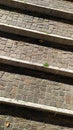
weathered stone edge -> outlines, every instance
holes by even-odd
[[[67,10],[56,9],[44,6],[31,3],[22,1],[20,0],[21,1],[15,0],[0,0],[0,4],[6,5],[10,7],[12,7],[23,10],[27,10],[39,13],[43,14],[48,15],[54,16],[62,18],[69,20],[73,20],[73,13],[71,12],[65,11]]]
[[[0,63],[2,63],[15,66],[20,67],[28,68],[29,69],[36,70],[49,73],[56,74],[64,76],[67,76],[73,78],[73,70],[62,68],[51,66],[49,66],[47,67],[42,64],[34,63],[27,61],[17,59],[9,57],[4,56],[0,56]]]
[[[48,33],[44,32],[42,32],[34,30],[24,28],[11,25],[0,23],[0,31],[11,33],[18,35],[30,37],[38,39],[42,39],[48,41],[54,42],[55,43],[68,45],[73,46],[73,39],[68,37],[65,37],[61,36]]]
[[[51,106],[44,105],[30,102],[28,102],[20,100],[12,99],[10,98],[0,97],[0,104],[4,104],[13,105],[17,106],[30,108],[43,111],[45,112],[46,111],[50,112],[48,111],[55,113],[56,114],[60,114],[69,116],[73,116],[73,110],[65,109]]]

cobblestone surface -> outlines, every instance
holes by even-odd
[[[22,100],[28,102],[33,102],[35,103],[48,105],[58,107],[69,109],[73,110],[73,79],[71,79],[59,76],[55,76],[50,74],[44,74],[42,73],[20,68],[7,66],[8,65],[1,65],[0,63],[0,97],[12,98],[13,99],[14,98],[18,100]],[[59,47],[54,47],[50,44],[52,43],[46,42],[42,43],[35,40],[27,40],[26,38],[22,39],[14,38],[5,38],[0,36],[0,55],[3,55],[12,57],[24,60],[41,63],[43,64],[47,62],[51,65],[61,67],[73,69],[73,51],[69,51],[69,49],[64,50]],[[0,130],[73,130],[73,118],[61,117],[55,114],[55,115],[46,113],[38,112],[30,110],[23,108],[10,107],[0,105]],[[57,34],[61,36],[69,37],[73,38],[73,25],[68,24],[54,20],[43,18],[36,17],[32,15],[17,13],[13,11],[9,11],[4,9],[0,9],[0,22],[12,25],[30,29],[41,31],[46,33],[50,33]],[[24,0],[26,1],[46,6],[50,5],[48,6],[59,9],[65,9],[68,11],[72,12],[73,8],[73,4],[69,1],[59,0],[28,0]],[[6,126],[6,122],[8,122],[9,120],[10,124],[8,128]],[[41,43],[45,45],[45,46],[41,45]],[[46,46],[45,44],[49,44]]]
[[[48,34],[48,33],[55,34],[61,36],[70,37],[68,38],[73,38],[73,25],[62,22],[61,22],[54,20],[43,18],[37,17],[30,14],[31,15],[20,13],[16,13],[16,12],[3,9],[0,9],[0,22],[3,23],[7,24],[21,27],[25,28],[39,31],[44,32]]]
[[[43,64],[47,62],[49,65],[56,66],[60,67],[65,68],[73,69],[73,52],[71,51],[66,50],[62,49],[59,47],[57,48],[53,47],[53,45],[52,44],[48,42],[40,43],[40,41],[38,41],[35,39],[30,39],[30,40],[27,38],[21,38],[19,39],[15,37],[15,38],[14,40],[11,36],[9,39],[6,35],[6,39],[5,37],[0,37],[0,55],[5,56],[10,56],[10,57],[19,59],[24,60],[30,61],[38,63],[42,63]],[[46,46],[47,44],[49,46]],[[44,44],[45,46],[43,46]],[[24,41],[21,41],[22,40]]]
[[[47,7],[51,7],[52,8],[61,10],[66,11],[73,13],[73,6],[72,1],[66,0],[17,0],[20,1],[27,2],[39,5],[42,5]]]
[[[58,76],[56,76],[45,74],[38,72],[36,72],[28,70],[17,68],[4,65],[0,66],[0,97],[12,98],[12,99],[14,98],[18,100],[22,100],[24,101],[37,103],[42,104],[53,106],[64,108],[70,109],[73,110],[73,80]]]
[[[0,109],[0,130],[73,130],[73,118],[70,118],[62,116],[56,115],[49,113],[43,113],[39,111],[30,110],[25,108],[19,108],[7,106],[2,106],[1,104]],[[10,125],[7,129],[6,125],[6,122],[9,122],[10,124]]]

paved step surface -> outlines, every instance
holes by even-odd
[[[73,110],[73,101],[72,103],[73,95],[72,93],[73,89],[73,81],[72,79],[59,76],[56,75],[56,76],[50,74],[46,74],[38,72],[25,69],[23,69],[15,67],[11,67],[7,65],[0,65],[0,97],[10,98],[13,99],[20,100],[28,102],[36,103],[44,105],[56,107],[61,108]]]
[[[0,33],[1,37],[0,38],[0,54],[1,56],[5,56],[18,59],[20,60],[27,61],[34,63],[36,63],[44,65],[46,63],[48,63],[50,67],[51,66],[62,68],[69,69],[73,70],[73,53],[71,48],[67,49],[69,47],[63,46],[65,47],[60,46],[56,46],[56,45],[50,42],[46,42],[39,40],[21,37],[19,39],[18,37],[13,35],[13,36],[8,37],[9,34],[6,34]],[[42,42],[44,43],[41,43]]]
[[[3,26],[7,25],[12,26],[11,29],[6,29],[8,28],[6,26],[4,30],[4,27],[1,27],[1,30],[6,31],[7,31],[11,32],[11,31],[10,31],[8,30],[12,30],[13,26],[14,27],[19,28],[21,28],[22,31],[21,32],[20,34],[21,35],[21,33],[23,34],[22,35],[26,35],[30,35],[30,33],[28,34],[29,33],[24,33],[24,34],[22,33],[23,31],[23,30],[28,29],[27,32],[31,30],[35,32],[35,30],[39,32],[37,32],[38,34],[37,38],[38,37],[39,38],[40,33],[45,33],[43,34],[48,36],[45,37],[47,37],[46,39],[64,44],[63,42],[65,42],[66,45],[66,43],[69,44],[69,41],[73,46],[73,26],[70,24],[62,22],[52,19],[52,21],[49,17],[49,19],[37,17],[30,14],[31,15],[15,12],[16,11],[12,11],[5,9],[0,9],[0,23],[2,24],[6,24]],[[18,30],[14,29],[14,31],[12,31],[14,33],[17,33],[21,31]],[[32,33],[31,32],[31,37],[35,37],[35,34]],[[42,34],[41,38],[42,36],[44,40],[45,39]],[[51,38],[47,38],[50,37],[47,35],[52,35],[50,36]],[[56,37],[58,38],[53,38],[51,37]],[[2,26],[1,24],[0,26]]]
[[[71,0],[59,0],[61,1],[57,0],[52,1],[54,0],[18,0],[16,1],[20,2],[26,3],[26,2],[34,4],[41,5],[46,7],[50,7],[56,9],[60,10],[58,9],[60,9],[64,11],[65,13],[65,11],[68,12],[66,11],[71,12],[73,13],[73,5]],[[14,1],[16,0],[6,0],[10,2],[10,1]],[[3,0],[0,1],[2,2],[5,0],[1,1]]]
[[[61,1],[57,0],[17,0],[20,1],[27,2],[39,5],[42,5],[46,7],[50,7],[56,9],[60,10],[58,9],[60,9],[64,11],[69,11],[73,13],[73,6],[72,1],[68,0],[59,0]]]
[[[51,17],[46,17],[32,13],[26,12],[27,11],[14,10],[14,8],[11,8],[0,6],[0,31],[4,31],[2,32],[4,33],[0,32],[0,56],[6,56],[10,58],[14,58],[19,60],[35,63],[39,64],[43,64],[47,63],[52,66],[62,68],[69,69],[73,71],[73,48],[67,45],[73,45],[73,26],[71,22]],[[48,106],[55,108],[59,108],[62,110],[68,110],[70,113],[71,111],[70,116],[73,112],[73,77],[72,78],[66,77],[60,75],[56,75],[49,73],[45,73],[40,71],[36,71],[28,68],[28,69],[20,67],[16,67],[9,65],[0,63],[0,99],[7,99],[11,101],[11,99],[13,99],[19,102],[19,100],[28,104],[29,102],[33,104],[36,104],[44,106],[44,105],[48,108],[50,107]],[[47,114],[41,111],[31,110],[31,105],[29,109],[25,108],[16,107],[12,106],[13,107],[8,106],[8,109],[4,109],[3,108],[2,100],[0,103],[0,119],[1,123],[0,128],[2,130],[6,129],[17,130],[50,130],[48,129],[53,130],[51,129],[58,130],[65,130],[65,129],[69,130],[73,130],[73,124],[72,126],[73,120],[71,116],[71,118],[66,116],[67,117],[61,116],[56,116],[57,113],[52,114],[49,110]],[[61,10],[62,12],[66,7],[66,11],[70,14],[69,20],[72,15],[72,9],[73,5],[71,1],[67,1],[63,0],[59,1],[58,0],[50,1],[39,1],[33,0],[35,1],[24,1],[26,2],[39,5],[45,6],[49,4],[49,7],[54,9],[56,8]],[[3,32],[11,32],[15,34],[19,34],[19,33],[23,32],[22,35],[25,36],[27,35],[24,32],[24,31],[31,34],[30,37],[33,37],[34,32],[38,33],[38,40],[31,38],[27,37],[20,37],[21,33],[20,35],[7,34]],[[46,39],[41,40],[40,36],[39,38],[40,33],[50,37],[56,37],[56,38],[52,40],[50,40],[55,42],[56,43],[46,42],[45,41]],[[7,121],[11,122],[9,128],[6,128],[5,122]],[[58,41],[63,43],[60,45],[58,43]],[[64,41],[66,45],[61,45],[63,44]],[[5,105],[4,108],[6,107],[7,108],[7,105]],[[48,40],[50,41],[49,37]],[[62,114],[64,113],[59,112]],[[2,0],[0,3],[1,4]],[[21,29],[22,31],[19,30]],[[35,39],[35,34],[34,37]],[[59,40],[54,40],[57,39]]]
[[[48,129],[52,130],[56,129],[57,130],[73,130],[72,125],[73,127],[73,118],[69,117],[71,118],[63,116],[62,116],[55,114],[47,113],[43,113],[39,111],[35,111],[31,109],[21,108],[3,105],[1,105],[0,108],[0,130],[5,130],[3,129],[8,130],[6,129],[15,130],[50,130]],[[10,124],[9,128],[6,127],[6,122],[9,122]]]
[[[73,20],[73,6],[72,1],[64,0],[58,1],[60,0],[53,0],[55,1],[49,0],[37,0],[39,1],[35,0],[31,1],[33,0],[16,0],[18,1],[14,0],[10,0],[4,1],[6,0],[1,0],[0,3],[1,4],[6,5],[12,7],[18,8],[24,10],[28,10],[36,12],[43,14],[47,15],[45,14],[49,15],[62,18],[69,20]]]
[[[69,69],[61,68],[48,65],[48,63],[42,64],[35,63],[27,61],[23,60],[25,61],[21,60],[19,60],[15,58],[8,57],[4,56],[0,56],[0,63],[3,63],[9,65],[13,65],[13,66],[25,68],[39,71],[46,73],[51,73],[57,75],[65,76],[73,78],[73,71]]]

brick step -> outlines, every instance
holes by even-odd
[[[23,10],[27,10],[43,14],[44,16],[44,14],[49,16],[49,15],[65,19],[70,20],[72,20],[73,22],[73,6],[72,1],[60,0],[62,1],[56,0],[52,1],[50,0],[46,0],[48,1],[44,0],[43,1],[37,0],[39,1],[35,0],[6,0],[8,1],[4,0],[0,0],[0,4],[10,6],[8,7],[13,7]]]
[[[7,32],[21,35],[25,36],[29,36],[34,38],[41,39],[48,41],[55,42],[59,44],[60,42],[60,44],[71,45],[73,46],[73,25],[66,23],[54,20],[42,18],[35,16],[31,15],[33,14],[28,15],[28,14],[19,13],[17,12],[4,9],[0,9],[0,30],[3,31]]]
[[[37,71],[32,71],[27,69],[15,67],[4,64],[0,64],[0,104],[10,104],[20,106],[24,106],[30,108],[36,109],[39,110],[48,111],[65,115],[69,115],[72,116],[73,114],[73,101],[72,103],[73,95],[73,80],[59,76],[56,75],[55,78],[53,75],[49,74],[43,74],[41,71],[40,73]]]
[[[72,62],[73,58],[73,49],[70,49],[73,44],[73,37],[72,32],[73,34],[72,24],[66,23],[63,22],[65,21],[60,21],[53,19],[49,18],[43,18],[35,16],[32,14],[19,12],[8,9],[4,7],[3,6],[3,10],[1,6],[0,13],[0,30],[4,32],[13,33],[12,36],[14,33],[14,38],[9,37],[11,36],[5,37],[0,35],[0,107],[2,112],[2,108],[1,108],[3,104],[9,104],[7,105],[17,106],[17,110],[18,110],[20,106],[20,111],[22,114],[22,108],[27,110],[29,107],[29,112],[32,108],[32,111],[40,110],[42,114],[38,114],[41,118],[37,119],[36,115],[34,120],[34,117],[27,113],[28,122],[27,119],[25,119],[19,118],[22,117],[18,114],[17,114],[19,117],[16,116],[16,111],[13,118],[13,114],[9,116],[10,113],[7,108],[7,110],[9,113],[7,117],[7,113],[1,112],[0,118],[1,124],[0,129],[6,129],[6,124],[4,122],[9,120],[10,124],[8,128],[12,130],[17,129],[17,130],[42,129],[46,130],[50,128],[53,129],[59,129],[59,130],[66,126],[66,130],[68,125],[69,128],[70,126],[69,130],[71,130],[73,126],[72,127],[73,122],[71,122],[71,118],[67,120],[67,118],[62,117],[61,122],[59,122],[59,124],[54,121],[52,125],[52,121],[49,117],[51,123],[45,123],[48,120],[47,115],[45,120],[43,124],[42,122],[42,116],[40,116],[45,112],[54,113],[54,115],[59,114],[66,115],[66,117],[68,116],[73,117],[73,66]],[[38,40],[27,38],[20,37],[19,35],[24,36],[29,36],[33,38],[41,39],[43,40]],[[65,46],[61,46],[61,45],[57,47],[57,43],[63,44],[67,45]],[[45,42],[45,40],[55,42],[53,43],[49,42]],[[31,47],[33,51],[33,53],[31,53],[31,52]],[[29,121],[28,115],[30,115],[30,119]],[[40,120],[41,124],[36,120]],[[13,107],[12,108],[12,112],[14,112]],[[18,6],[19,5],[21,4],[17,2]],[[12,4],[13,5],[15,1],[13,1]],[[42,58],[38,59],[40,56]],[[26,6],[27,10],[29,9]],[[67,46],[68,45],[72,45],[71,46]],[[4,124],[5,126],[3,126],[3,122]],[[49,28],[45,28],[48,27],[49,25]],[[34,116],[33,111],[32,113]],[[65,123],[63,122],[68,121]],[[41,50],[42,54],[40,52]],[[47,66],[45,65],[48,64]],[[24,118],[24,113],[23,116]]]
[[[65,129],[72,130],[73,121],[73,117],[59,115],[57,113],[53,113],[55,114],[48,112],[50,111],[46,112],[42,112],[38,110],[38,111],[32,109],[31,111],[31,109],[27,109],[24,107],[25,108],[19,107],[6,105],[2,105],[1,103],[0,108],[0,121],[1,125],[0,126],[0,130],[6,129],[17,130],[42,130],[40,129],[45,130],[53,130],[57,129],[58,130]],[[9,122],[9,128],[6,127],[6,123]]]
[[[47,63],[43,65],[44,64],[40,64],[27,61],[21,60],[17,60],[19,59],[4,56],[0,56],[0,63],[2,63],[15,66],[18,67],[23,67],[29,69],[41,71],[47,73],[51,73],[57,75],[67,76],[73,78],[73,70],[62,68],[52,66],[48,65],[46,65]]]
[[[17,100],[9,98],[0,97],[0,104],[5,104],[18,106],[23,107],[30,108],[35,110],[39,110],[47,112],[48,110],[48,112],[52,112],[56,114],[60,114],[69,116],[73,116],[73,110],[70,110],[56,107],[49,106],[35,103],[23,101],[21,100]]]
[[[46,65],[55,67],[59,68],[63,68],[73,70],[73,51],[72,47],[62,46],[56,46],[58,45],[50,42],[41,41],[41,40],[32,39],[28,37],[17,37],[17,35],[11,35],[7,33],[4,33],[6,34],[0,32],[0,56],[5,56],[13,58],[24,61],[27,61],[31,63],[35,64],[35,63],[43,65],[41,66],[46,66]]]

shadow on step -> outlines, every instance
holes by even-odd
[[[35,110],[27,108],[23,107],[25,108],[21,107],[13,106],[1,104],[0,107],[0,115],[11,116],[15,117],[16,119],[17,117],[33,121],[43,122],[43,123],[55,125],[60,125],[62,127],[63,126],[64,127],[68,127],[73,128],[73,117],[66,116],[57,114],[58,113],[45,112],[37,110]]]
[[[45,41],[40,39],[36,39],[29,37],[27,37],[16,35],[9,33],[7,33],[0,31],[0,37],[2,37],[8,39],[9,39],[17,41],[21,41],[19,42],[23,41],[24,43],[28,43],[32,45],[33,44],[34,44],[45,47],[45,46],[49,48],[54,48],[60,50],[66,51],[73,52],[73,47],[68,45],[59,44],[48,41]],[[41,42],[40,43],[40,41],[41,41]]]
[[[22,9],[18,9],[14,7],[8,7],[10,6],[0,4],[0,9],[3,9],[7,11],[7,10],[10,11],[19,13],[24,14],[31,16],[40,18],[47,19],[59,22],[64,23],[70,24],[73,25],[73,19],[68,20],[67,18],[67,20],[64,18],[62,18],[57,15],[53,16],[55,15],[51,15],[51,13],[47,14],[38,13],[38,12],[25,9],[24,10]],[[73,1],[71,0],[70,0],[71,2]]]
[[[12,65],[0,64],[0,71],[2,71],[16,74],[29,76],[37,78],[49,80],[58,82],[67,84],[72,85],[73,85],[73,78],[71,78],[59,75],[48,73],[42,72],[35,70],[37,71],[33,70],[24,68],[11,66]]]

